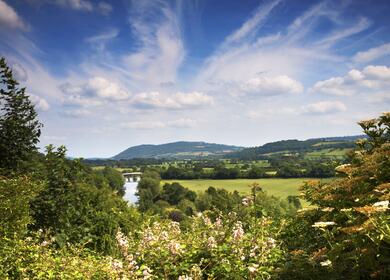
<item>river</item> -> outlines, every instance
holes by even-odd
[[[138,182],[126,182],[124,186],[125,186],[125,192],[124,199],[129,202],[133,204],[134,204],[137,202],[138,198],[135,194],[137,190],[137,188]]]

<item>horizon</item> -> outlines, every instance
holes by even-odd
[[[314,138],[298,139],[282,139],[269,142],[268,142],[254,146],[238,146],[233,144],[225,143],[218,143],[202,141],[190,141],[181,140],[169,142],[159,143],[154,144],[150,143],[146,143],[130,146],[108,157],[93,157],[85,158],[83,159],[110,159],[127,150],[131,148],[142,146],[159,146],[169,144],[173,144],[182,142],[189,143],[199,143],[212,144],[228,146],[233,146],[239,148],[245,149],[250,148],[254,148],[262,146],[266,144],[278,142],[283,141],[295,140],[299,141],[303,141],[321,139],[334,138],[353,137],[364,136],[364,134],[359,134],[355,135],[346,135],[340,136],[318,137]],[[79,158],[75,157],[69,157],[71,158]],[[79,157],[80,158],[84,158],[83,157]]]
[[[181,141],[219,143],[244,147],[253,147],[281,140],[353,136],[362,134],[358,121],[376,116],[389,109],[390,101],[390,3],[386,1],[293,1],[289,0],[245,1],[140,1],[0,0],[0,55],[5,57],[21,85],[25,86],[38,111],[40,120],[44,125],[39,148],[50,144],[67,146],[69,157],[98,158],[109,158],[130,147],[148,143],[156,145]]]

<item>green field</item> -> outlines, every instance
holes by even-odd
[[[326,149],[322,149],[320,150],[307,153],[305,156],[309,158],[314,157],[319,157],[323,156],[328,157],[334,157],[341,158],[345,157],[346,153],[352,149],[335,149],[330,148]]]
[[[290,195],[299,195],[299,188],[303,183],[304,181],[313,180],[317,180],[319,179],[301,178],[284,179],[278,178],[269,178],[265,179],[245,179],[211,180],[165,180],[161,183],[167,183],[177,182],[186,187],[197,192],[206,190],[210,186],[217,188],[222,188],[227,190],[231,192],[236,190],[242,194],[250,194],[250,189],[249,185],[255,182],[259,184],[268,194],[284,198]],[[321,179],[324,181],[329,181],[329,179]]]

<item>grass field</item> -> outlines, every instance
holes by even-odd
[[[340,158],[345,157],[346,153],[352,149],[321,149],[321,150],[310,152],[305,155],[307,157],[319,157],[323,156],[334,157],[338,157]]]
[[[204,191],[210,186],[217,188],[222,188],[227,190],[231,192],[235,190],[242,194],[250,194],[250,189],[249,185],[255,182],[259,184],[262,188],[265,191],[269,194],[272,195],[285,198],[290,195],[299,195],[299,188],[303,183],[305,181],[312,180],[316,180],[318,179],[302,178],[283,179],[279,178],[269,178],[265,179],[241,179],[219,180],[166,180],[161,183],[170,182],[177,182],[186,187],[194,191]],[[328,181],[331,179],[323,179],[323,181]]]

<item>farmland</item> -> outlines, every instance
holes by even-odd
[[[262,189],[268,193],[268,194],[284,198],[290,195],[299,195],[299,188],[305,181],[312,180],[317,180],[319,179],[301,178],[282,179],[280,178],[268,178],[264,179],[238,179],[216,180],[165,180],[161,183],[168,183],[177,182],[185,187],[197,192],[201,192],[212,186],[216,188],[222,188],[232,192],[236,190],[241,194],[250,194],[250,189],[249,185],[253,183],[258,183]],[[328,181],[331,179],[324,179]]]

